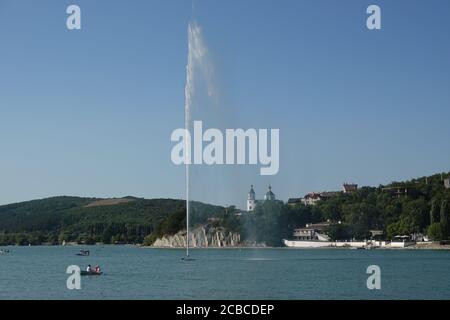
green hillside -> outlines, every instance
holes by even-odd
[[[253,214],[236,215],[235,207],[226,208],[193,202],[191,208],[191,226],[208,222],[234,232],[239,232],[243,240],[275,246],[282,246],[282,239],[291,238],[294,228],[303,227],[306,223],[327,221],[334,222],[328,233],[333,240],[366,239],[371,236],[371,230],[382,230],[384,239],[391,239],[397,235],[424,234],[435,240],[450,239],[450,189],[445,188],[444,179],[450,177],[450,172],[400,182],[394,182],[376,187],[362,187],[352,193],[336,193],[334,197],[320,201],[315,206],[308,206],[298,203],[294,205],[286,204],[280,201],[268,201],[257,206]],[[0,245],[11,244],[18,244],[22,245],[48,243],[58,244],[65,240],[89,244],[100,242],[107,243],[139,243],[152,244],[158,237],[175,233],[185,228],[185,200],[155,199],[149,200],[131,197],[116,199],[105,199],[66,197],[52,198],[0,206]]]
[[[69,197],[64,196],[0,206],[0,245],[11,244],[27,245],[29,243],[33,244],[50,243],[56,244],[65,241],[73,241],[89,244],[98,242],[109,243],[142,243],[144,238],[156,230],[160,233],[164,224],[172,215],[185,216],[185,200],[155,199],[150,200],[130,197],[118,199],[104,199]],[[198,209],[199,214],[194,217],[193,223],[202,223],[209,217],[222,213],[223,208],[199,203],[193,203],[193,207]]]
[[[339,193],[335,196],[328,199],[319,201],[316,205],[308,206],[301,204],[289,205],[277,203],[266,203],[256,208],[255,213],[245,219],[246,226],[243,230],[247,233],[246,237],[251,237],[257,241],[276,246],[281,245],[282,239],[291,238],[294,228],[303,227],[308,223],[329,221],[333,224],[326,233],[334,240],[344,240],[355,239],[362,240],[371,238],[371,230],[382,230],[384,239],[390,240],[399,235],[423,234],[436,241],[450,239],[450,189],[445,189],[444,180],[450,176],[450,172],[400,182],[394,182],[376,187],[362,187],[352,193]]]

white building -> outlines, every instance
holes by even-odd
[[[305,205],[315,205],[318,201],[322,200],[321,194],[316,192],[311,192],[304,196],[303,200],[302,200]]]
[[[272,191],[271,187],[269,184],[268,190],[265,195],[263,200],[256,200],[255,192],[253,186],[251,184],[251,188],[248,194],[247,203],[247,211],[250,212],[254,211],[255,207],[260,203],[266,201],[272,201],[276,200],[276,196],[275,195]]]
[[[338,196],[340,192],[313,192],[306,194],[302,200],[303,204],[308,205],[314,205],[319,201],[330,199]]]

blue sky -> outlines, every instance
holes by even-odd
[[[375,185],[449,170],[450,106],[449,1],[286,1],[195,1],[193,14],[191,1],[124,1],[44,0],[38,1],[0,0],[0,204],[58,195],[109,197],[126,196],[184,198],[184,168],[172,165],[170,133],[183,125],[184,90],[187,56],[187,25],[194,17],[202,28],[215,65],[221,100],[219,113],[226,123],[245,128],[280,128],[280,173],[272,177],[260,177],[258,166],[221,168],[222,183],[206,168],[201,179],[193,179],[194,198],[202,201],[243,206],[250,184],[254,184],[258,197],[262,197],[269,182],[280,199],[300,196],[310,191],[337,190],[344,181],[367,185]],[[366,27],[366,9],[369,4],[379,4],[382,10],[382,31],[369,31]],[[66,30],[66,7],[70,4],[80,5],[82,12],[82,31]]]

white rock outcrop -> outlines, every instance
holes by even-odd
[[[240,234],[227,231],[223,228],[219,227],[214,227],[210,225],[204,225],[206,226],[197,227],[190,231],[189,243],[190,247],[214,248],[233,247],[240,246],[241,243]],[[168,236],[158,239],[153,243],[152,247],[179,248],[186,247],[186,231],[184,230],[174,235]]]

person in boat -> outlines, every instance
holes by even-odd
[[[96,273],[100,273],[101,271],[99,265],[96,265],[95,270]]]
[[[90,263],[87,267],[86,271],[89,272],[93,271],[92,270]]]

